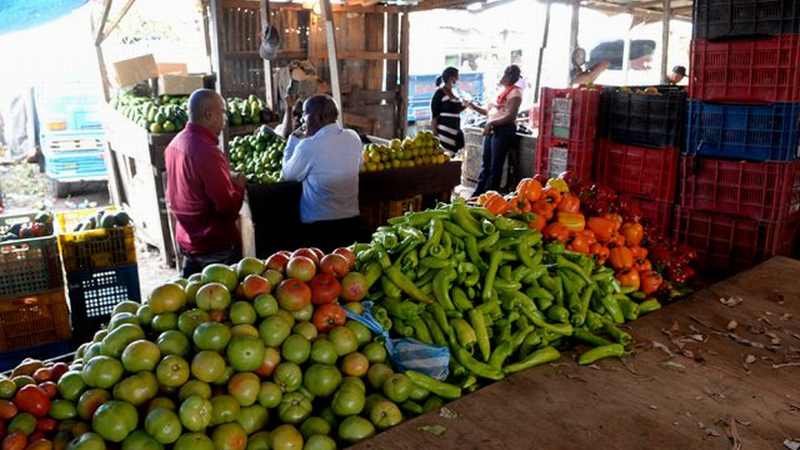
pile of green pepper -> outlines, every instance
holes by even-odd
[[[512,373],[559,359],[558,349],[576,340],[594,347],[579,357],[579,364],[589,364],[606,357],[623,355],[632,337],[617,326],[660,307],[656,299],[636,303],[628,295],[637,295],[619,286],[612,269],[596,265],[592,257],[568,251],[559,242],[543,243],[541,233],[528,227],[526,217],[512,218],[492,215],[488,210],[458,201],[451,204],[440,204],[436,209],[406,214],[374,232],[371,243],[355,245],[359,271],[365,274],[370,288],[368,298],[375,302],[374,315],[392,334],[416,339],[429,344],[449,347],[451,354],[450,380],[467,389],[476,389],[478,379],[499,380]]]

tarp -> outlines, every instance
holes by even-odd
[[[4,34],[37,26],[61,17],[84,5],[89,0],[0,0],[0,34]]]

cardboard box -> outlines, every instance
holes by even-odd
[[[188,95],[196,90],[204,87],[204,74],[180,75],[175,75],[167,74],[159,77],[158,86],[158,93],[164,95]]]
[[[174,63],[165,62],[161,63],[157,63],[158,71],[158,75],[165,75],[169,74],[176,75],[187,75],[188,73],[187,64],[183,63]]]
[[[158,77],[158,68],[152,54],[149,54],[112,63],[115,81],[118,87],[128,87],[149,79]]]

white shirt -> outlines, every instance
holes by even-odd
[[[324,127],[311,137],[301,139],[291,135],[284,151],[282,174],[284,180],[302,182],[302,195],[300,204],[301,222],[307,223],[355,217],[359,215],[358,197],[359,173],[362,155],[362,146],[360,138],[353,130],[343,129],[334,122]]]

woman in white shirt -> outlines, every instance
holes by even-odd
[[[500,82],[502,89],[496,100],[484,108],[474,104],[469,104],[470,108],[488,117],[484,132],[484,139],[481,169],[479,175],[479,181],[472,196],[477,196],[489,190],[499,190],[505,160],[509,150],[514,144],[516,140],[516,119],[522,100],[522,90],[517,84],[521,78],[521,69],[516,65],[510,65],[505,70]]]

